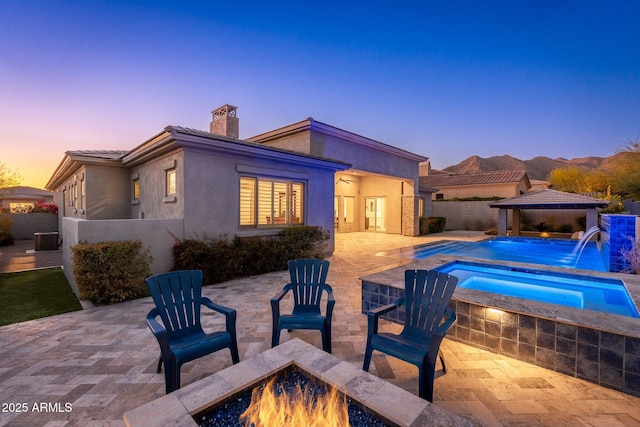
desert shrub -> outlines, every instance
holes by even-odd
[[[538,231],[540,232],[544,232],[546,231],[548,232],[553,231],[553,226],[543,221],[543,222],[538,223],[533,225],[533,228]]]
[[[635,272],[636,274],[640,274],[640,237],[633,238],[632,236],[627,236],[631,243],[631,246],[626,248],[621,248],[620,252],[625,261],[629,264],[629,272]]]
[[[420,234],[428,234],[441,232],[445,230],[446,222],[446,217],[430,217],[424,218],[423,216],[420,220]]]
[[[88,243],[80,243],[72,247],[73,274],[81,297],[88,299],[96,305],[110,304],[138,298],[149,295],[145,280],[150,274],[150,266],[152,259],[148,249],[143,248],[141,241],[110,241],[112,242]]]
[[[259,237],[242,238],[236,237],[230,240],[225,236],[214,238],[206,236],[194,239],[187,239],[177,242],[173,249],[175,263],[174,270],[203,270],[205,284],[219,283],[243,277],[285,270],[289,259],[304,258],[323,258],[325,251],[324,242],[330,238],[330,233],[320,227],[312,226],[302,226],[283,229],[277,236],[263,238]]]
[[[10,214],[0,213],[0,246],[10,245],[14,244],[14,240],[11,234],[12,224],[13,226],[13,220]]]
[[[575,218],[575,221],[578,226],[578,230],[586,230],[586,216],[580,216]]]

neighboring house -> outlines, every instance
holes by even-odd
[[[15,212],[23,210],[30,207],[34,207],[39,201],[43,201],[49,203],[53,202],[53,192],[28,186],[14,186],[14,187],[0,188],[0,204],[2,212]]]
[[[454,174],[441,171],[430,171],[428,175],[420,176],[420,185],[437,189],[432,196],[434,200],[466,199],[475,197],[482,198],[489,198],[493,197],[502,198],[513,197],[527,193],[532,186],[525,171],[499,171],[471,174]]]
[[[172,266],[171,250],[174,236],[180,238],[223,235],[245,237],[275,235],[283,228],[306,224],[320,226],[332,232],[327,248],[331,253],[334,249],[333,232],[369,230],[417,236],[419,229],[418,215],[425,207],[424,196],[418,189],[418,167],[426,158],[310,119],[245,140],[238,139],[239,122],[235,107],[226,105],[214,111],[209,132],[171,126],[130,151],[68,151],[47,184],[60,208],[65,267],[71,267],[70,247],[80,241],[94,242],[107,240],[138,239],[151,248],[154,258],[153,273],[169,270]]]

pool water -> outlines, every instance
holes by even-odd
[[[508,237],[499,237],[477,242],[451,241],[445,240],[395,251],[394,254],[419,260],[438,254],[454,255],[496,260],[511,261],[599,271],[606,271],[605,265],[595,242],[588,242],[579,258],[572,253],[578,242],[574,240]]]
[[[476,263],[463,261],[455,261],[436,269],[436,270],[456,276],[459,281],[457,286],[482,291],[571,307],[598,311],[613,314],[639,318],[638,312],[621,280],[564,273],[560,273],[496,265]]]

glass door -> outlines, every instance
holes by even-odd
[[[365,198],[365,230],[370,231],[386,231],[386,226],[385,222],[386,216],[386,201],[384,197],[373,197],[369,198]]]

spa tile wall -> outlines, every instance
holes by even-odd
[[[640,396],[640,339],[532,316],[495,309],[467,302],[452,300],[450,306],[456,310],[457,321],[449,332],[447,338],[573,376],[636,396]],[[362,281],[362,310],[364,314],[369,310],[392,302],[398,297],[404,295],[404,290],[388,286]],[[404,310],[395,310],[392,316],[382,316],[388,320],[402,324],[404,320]]]
[[[620,254],[621,249],[628,249],[633,245],[629,237],[635,238],[640,232],[639,217],[632,215],[610,214],[601,215],[600,221],[601,235],[601,252],[606,270],[612,272],[624,272],[629,268],[628,264]]]

